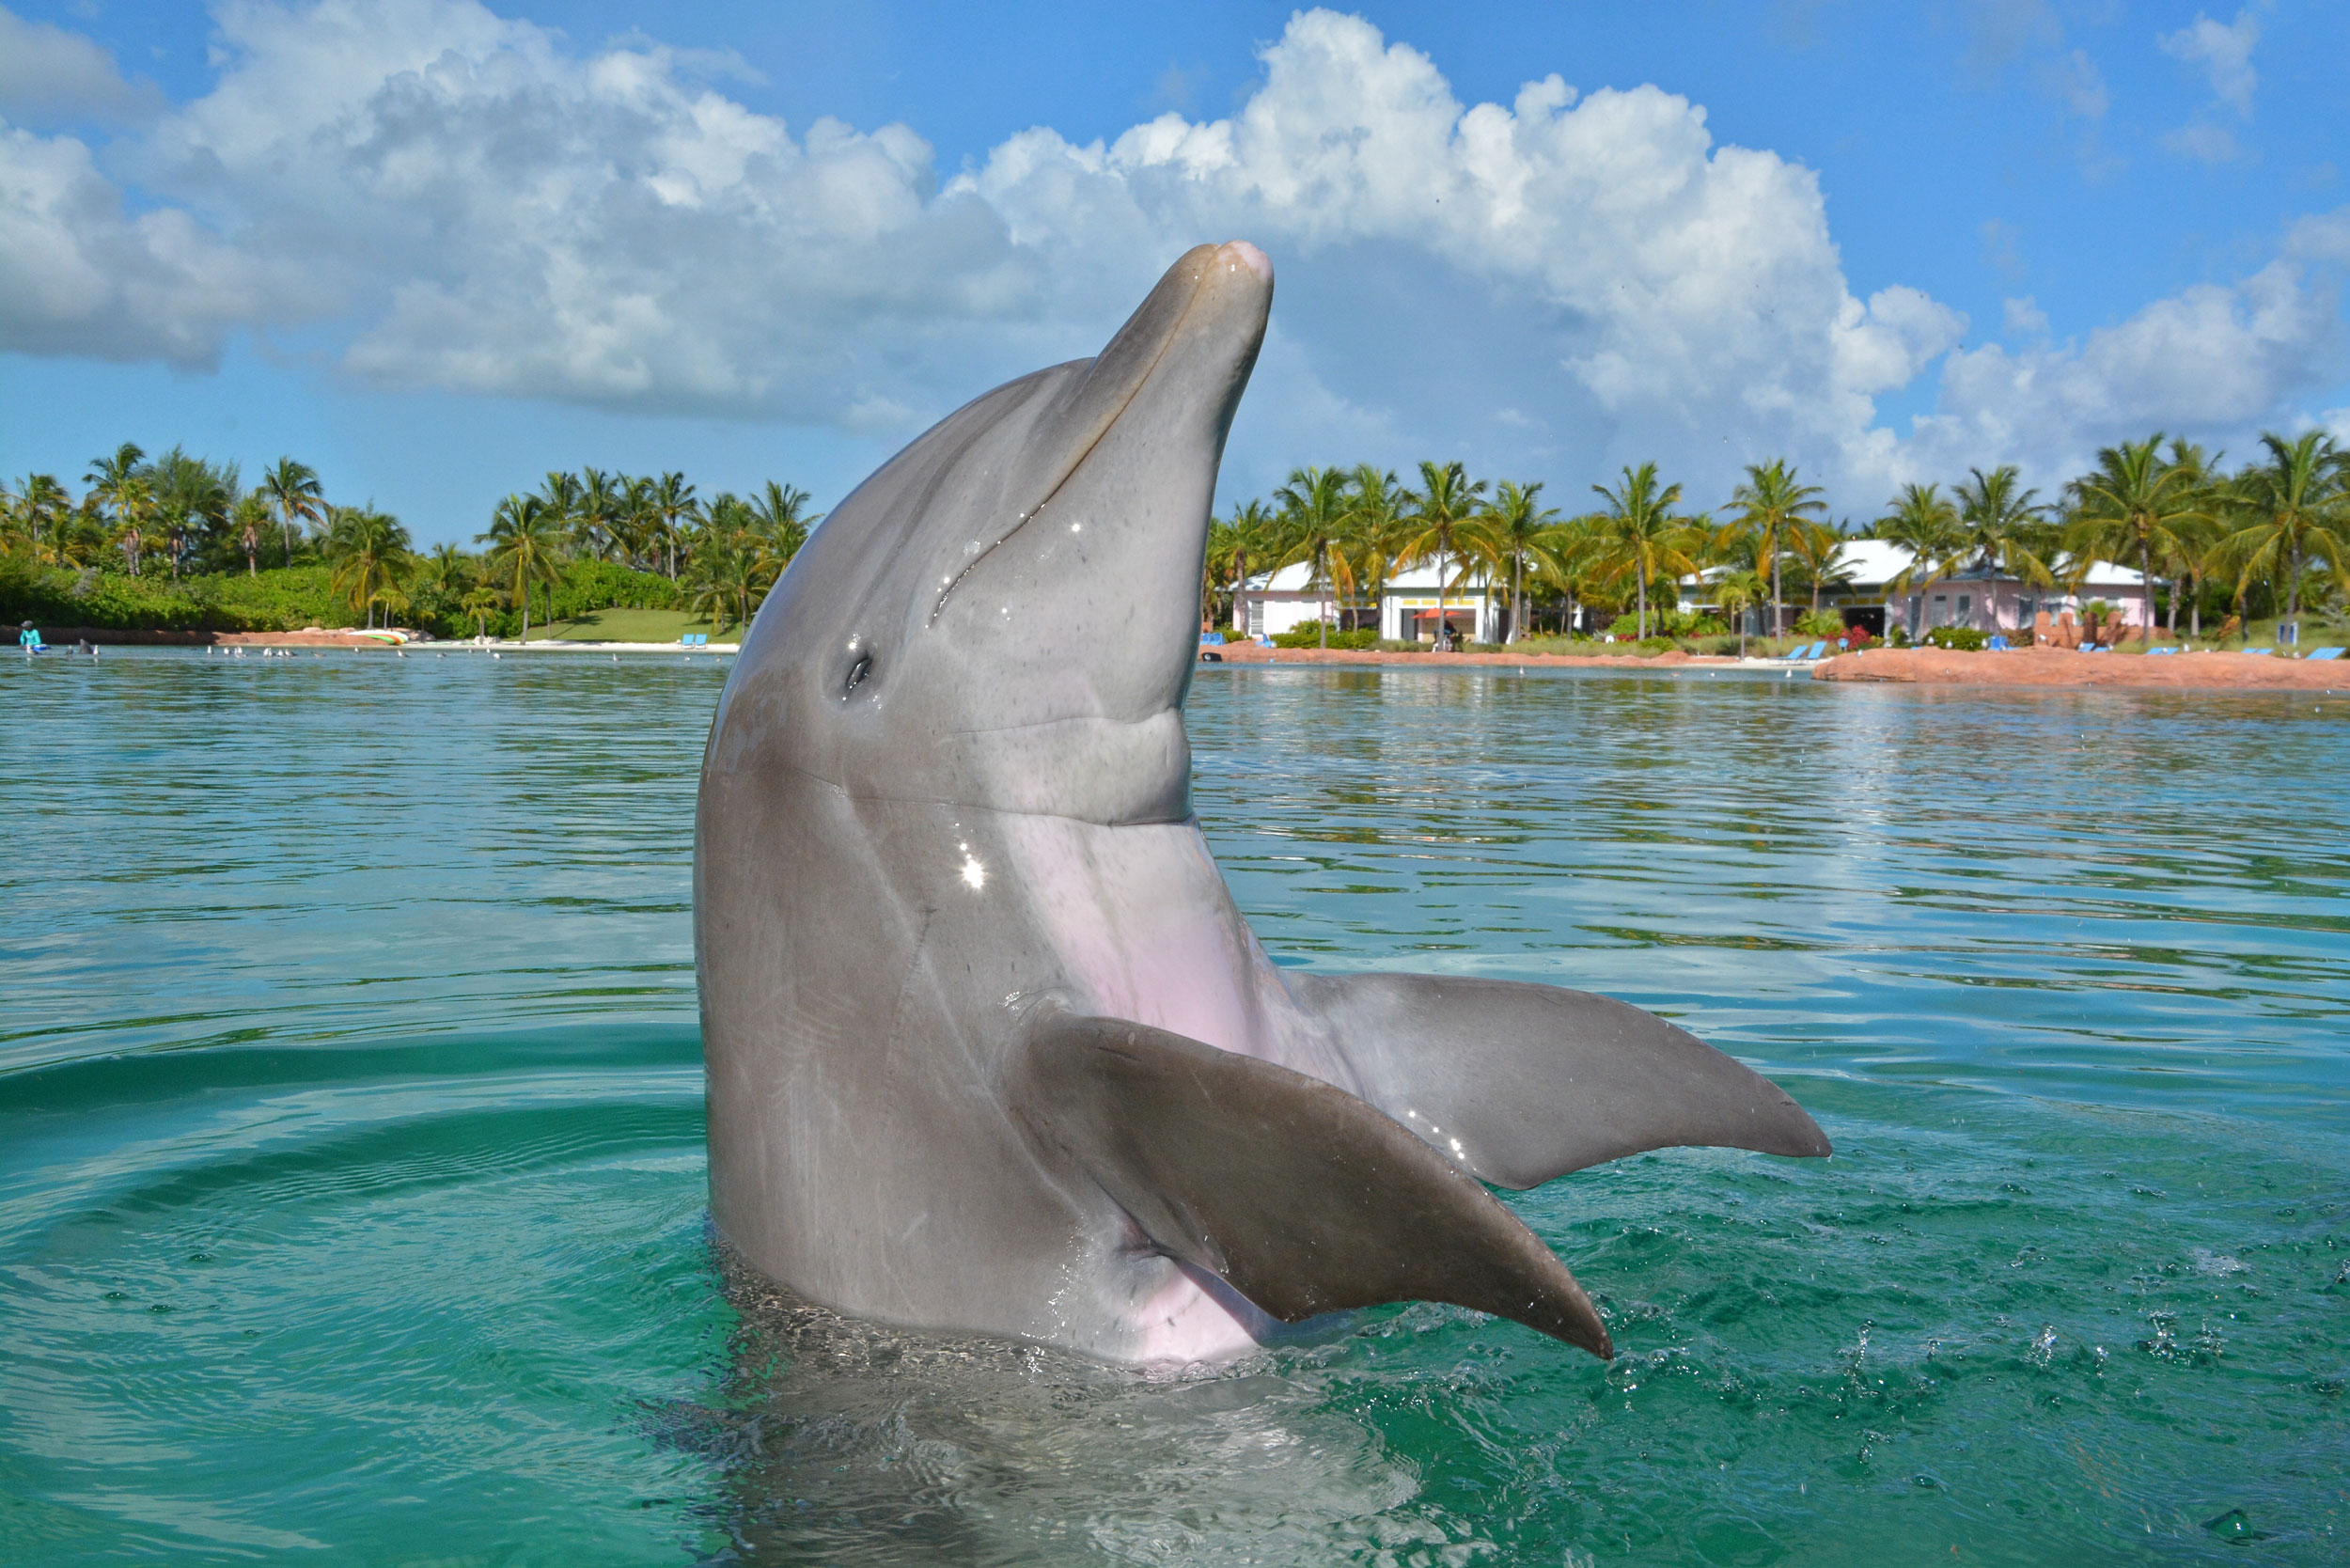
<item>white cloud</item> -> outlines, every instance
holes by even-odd
[[[254,320],[271,305],[270,272],[215,240],[183,212],[164,207],[133,216],[125,212],[121,194],[97,171],[85,143],[0,126],[0,346],[36,353],[73,353],[118,360],[158,358],[191,367],[213,363],[225,327]],[[290,280],[279,278],[278,304],[299,297]]]
[[[2081,345],[1977,349],[1948,360],[1941,409],[1905,443],[1876,422],[1877,399],[1912,384],[1960,340],[1966,318],[1914,288],[1850,289],[1813,173],[1769,151],[1716,144],[1701,107],[1653,86],[1579,94],[1555,74],[1525,85],[1509,103],[1462,103],[1431,58],[1353,17],[1305,11],[1262,53],[1263,83],[1230,118],[1167,115],[1085,146],[1042,126],[1008,139],[966,173],[940,181],[929,146],[908,127],[786,126],[720,90],[741,65],[631,38],[587,52],[465,0],[231,1],[218,9],[213,88],[109,148],[106,164],[154,202],[133,215],[83,142],[11,130],[0,143],[0,349],[204,361],[233,332],[309,327],[345,374],[365,380],[646,411],[713,410],[895,438],[998,379],[1095,349],[1167,259],[1199,239],[1254,238],[1282,267],[1281,302],[1232,458],[1246,484],[1299,462],[1458,455],[1488,473],[1552,474],[1571,488],[1622,462],[1661,458],[1699,498],[1722,494],[1743,462],[1783,452],[1864,507],[1923,463],[2047,450],[2124,416],[2175,423],[2196,408],[2241,410],[2303,386],[2331,334],[2317,239],[2255,279],[2164,302]],[[2013,234],[1991,226],[1984,243],[2013,259]]]
[[[2157,46],[2166,54],[2202,73],[2215,100],[2215,107],[2225,106],[2240,120],[2251,119],[2259,76],[2250,60],[2260,37],[2259,18],[2250,8],[2240,10],[2232,24],[2223,25],[2200,12],[2190,26],[2156,38]],[[2235,161],[2243,153],[2235,133],[2206,111],[2160,138],[2164,148],[2174,154],[2215,165]]]
[[[119,75],[111,55],[84,36],[45,24],[25,20],[0,7],[0,118],[24,127],[44,128],[83,123],[113,123],[150,115],[162,106],[162,97],[149,83],[130,84]]]
[[[1904,461],[1924,474],[1940,474],[1994,453],[2046,481],[2079,468],[2100,446],[2161,428],[2245,442],[2263,425],[2291,421],[2291,400],[2337,377],[2343,362],[2343,327],[2338,302],[2339,263],[2350,256],[2350,209],[2295,226],[2278,259],[2232,285],[2203,284],[2182,290],[2080,340],[2013,350],[1997,344],[1954,353],[1946,364],[1936,414],[1918,420]]]
[[[2233,22],[2224,25],[2201,13],[2185,29],[2157,37],[2158,48],[2177,60],[2201,69],[2215,97],[2247,119],[2251,116],[2258,77],[2250,59],[2261,35],[2258,16],[2249,8],[2239,11]]]
[[[2070,51],[2051,71],[2050,85],[2054,95],[2076,117],[2093,120],[2102,118],[2109,108],[2110,97],[2100,71],[2085,50],[2076,48]]]

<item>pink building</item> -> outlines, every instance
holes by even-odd
[[[1911,551],[1885,541],[1854,540],[1842,546],[1834,570],[1843,582],[1823,597],[1825,604],[1843,613],[1847,624],[1862,624],[1880,636],[1899,625],[1914,637],[1936,626],[1966,626],[1991,632],[2029,632],[2037,614],[2044,610],[2054,621],[2068,608],[2078,619],[2085,604],[2102,600],[2124,623],[2143,628],[2154,624],[2150,587],[2136,570],[2102,561],[2092,563],[2076,588],[2043,587],[1985,568],[1926,581],[1912,581],[1896,591],[1893,581],[1911,566]]]

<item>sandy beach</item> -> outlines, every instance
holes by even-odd
[[[2048,647],[1994,651],[1961,652],[1931,649],[1876,650],[1842,655],[1821,664],[1811,672],[1814,680],[1868,682],[2070,687],[2118,687],[2186,690],[2350,690],[2350,662],[2306,660],[2235,652],[2201,651],[2166,656],[2092,654]]]
[[[2350,661],[2321,662],[2235,652],[2199,652],[2167,656],[2095,654],[2049,648],[1973,652],[1923,649],[1874,649],[1806,666],[1782,660],[1687,654],[1677,651],[1646,656],[1631,653],[1578,655],[1490,651],[1449,654],[1276,648],[1234,643],[1219,650],[1227,663],[1401,666],[1427,669],[1471,666],[1602,668],[1627,673],[1661,668],[1690,667],[1807,670],[1814,680],[1868,682],[2051,687],[2121,687],[2197,690],[2350,690]]]
[[[1648,656],[1631,653],[1579,655],[1504,651],[1434,653],[1362,650],[1271,648],[1252,643],[1237,643],[1206,650],[1222,655],[1223,662],[1233,664],[1267,664],[1390,665],[1436,669],[1463,666],[1558,667],[1603,667],[1627,670],[1696,665],[1718,667],[1739,667],[1741,661],[1734,657],[1688,654],[1675,650]]]

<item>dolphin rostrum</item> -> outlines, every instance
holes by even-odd
[[[1237,242],[1184,254],[1099,355],[1017,379],[955,412],[876,471],[817,528],[758,614],[721,698],[701,772],[696,842],[696,936],[706,1058],[712,1217],[751,1266],[819,1303],[898,1325],[1025,1336],[1120,1361],[1211,1360],[1241,1353],[1290,1322],[1341,1309],[1413,1298],[1497,1313],[1606,1356],[1609,1336],[1575,1278],[1484,1184],[1519,1188],[1644,1149],[1698,1144],[1822,1156],[1829,1143],[1784,1092],[1684,1031],[1622,1002],[1543,985],[1392,974],[1321,976],[1277,970],[1231,901],[1192,812],[1183,706],[1192,674],[1205,532],[1223,441],[1265,332],[1273,269],[1255,246]]]

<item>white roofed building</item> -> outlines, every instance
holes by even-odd
[[[1335,630],[1376,624],[1378,636],[1387,640],[1435,640],[1438,599],[1435,566],[1432,560],[1393,573],[1376,598],[1361,590],[1342,603],[1334,590],[1313,585],[1308,564],[1297,563],[1248,578],[1235,597],[1234,620],[1249,635],[1275,635],[1326,618]],[[1467,581],[1448,586],[1443,592],[1444,617],[1457,641],[1496,642],[1503,634],[1504,594],[1487,586],[1480,572],[1473,570]],[[1459,573],[1458,561],[1448,563],[1447,577]]]

